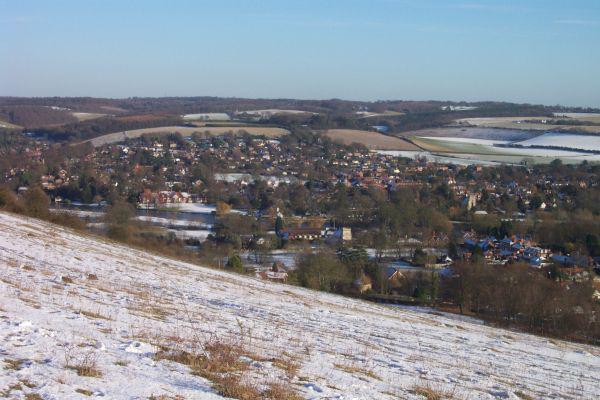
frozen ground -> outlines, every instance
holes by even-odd
[[[524,146],[552,146],[577,149],[600,151],[600,136],[584,135],[569,134],[554,132],[550,132],[534,138],[519,142],[517,143]]]
[[[291,357],[301,366],[290,382],[307,399],[423,399],[410,391],[418,385],[453,392],[457,399],[517,399],[519,395],[547,399],[594,399],[600,397],[600,349],[487,327],[478,322],[416,309],[383,306],[212,270],[151,255],[96,238],[83,236],[36,220],[0,213],[0,391],[6,398],[23,399],[26,394],[37,393],[44,399],[87,399],[94,396],[109,399],[144,399],[165,394],[166,398],[205,399],[218,398],[208,380],[191,374],[187,366],[153,358],[157,345],[199,337],[216,337],[223,340],[237,340],[261,357],[252,362],[253,372],[244,379],[260,382],[279,379],[283,374],[272,360]],[[102,376],[85,377],[66,367],[92,359]]]
[[[209,205],[201,203],[168,203],[161,206],[168,208],[178,212],[199,213],[204,214],[208,214],[216,212],[216,205]],[[232,209],[231,208],[230,212],[235,213],[244,213],[244,211]]]

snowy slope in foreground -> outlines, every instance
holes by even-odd
[[[0,213],[0,392],[21,381],[21,389],[9,391],[8,397],[23,398],[23,393],[37,392],[45,399],[89,399],[82,391],[109,399],[146,399],[153,395],[181,396],[186,399],[218,399],[209,381],[191,374],[186,366],[167,361],[154,361],[152,338],[198,336],[239,337],[242,330],[253,351],[265,357],[255,365],[257,372],[274,381],[280,373],[267,359],[292,354],[302,365],[292,382],[306,398],[372,399],[420,398],[409,391],[416,385],[429,386],[454,392],[457,398],[518,398],[516,393],[524,393],[536,398],[598,398],[600,391],[598,376],[600,365],[599,349],[490,328],[476,323],[414,310],[381,306],[283,285],[278,285],[165,259],[100,240],[79,236],[61,228],[30,219]],[[64,366],[71,358],[96,357],[102,377],[83,377]],[[63,277],[71,277],[72,283],[63,283]],[[97,275],[97,280],[87,279],[90,273]],[[247,378],[259,380],[256,375]]]

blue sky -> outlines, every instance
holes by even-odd
[[[506,0],[361,0],[246,1],[108,0],[66,1],[0,0],[0,95],[39,96],[100,96],[104,97],[209,95],[250,97],[335,98],[366,100],[386,99],[493,100],[600,107],[600,1],[596,0]]]

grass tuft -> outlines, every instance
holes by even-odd
[[[439,388],[435,388],[431,386],[432,385],[428,382],[424,385],[415,385],[411,391],[412,393],[423,397],[428,400],[451,400],[456,398],[454,392],[450,392]]]

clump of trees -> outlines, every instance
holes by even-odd
[[[362,248],[343,248],[335,252],[324,249],[316,253],[304,253],[299,255],[296,263],[297,269],[293,273],[292,282],[296,282],[302,286],[317,290],[352,295],[356,294],[357,290],[353,284],[356,279],[366,276],[377,290],[382,284],[382,278],[377,263],[369,259],[366,250]]]
[[[69,110],[58,110],[43,106],[27,105],[8,105],[0,107],[0,119],[6,120],[12,124],[22,126],[29,128],[34,128],[49,125],[55,125],[69,123],[75,123],[77,120]]]
[[[19,196],[15,194],[12,190],[7,187],[0,187],[0,210],[16,213],[48,221],[53,223],[78,229],[83,229],[84,223],[78,218],[63,212],[50,212],[49,206],[50,200],[41,187],[33,186]]]
[[[149,116],[149,118],[123,118],[105,117],[92,120],[70,123],[60,126],[48,126],[37,128],[36,133],[52,140],[58,141],[75,139],[79,140],[90,139],[104,134],[123,131],[156,127],[181,125],[182,121],[180,117],[172,116]]]
[[[244,268],[243,263],[239,255],[238,254],[234,254],[229,257],[225,266],[228,269],[235,272],[240,273],[244,273]]]
[[[304,254],[300,256],[297,265],[297,279],[300,285],[313,289],[331,292],[342,293],[351,289],[352,277],[351,271],[347,264],[341,261],[335,254],[326,252],[321,252],[313,254]]]
[[[108,209],[105,216],[105,220],[108,226],[107,231],[108,236],[113,239],[126,242],[132,236],[132,228],[130,221],[135,215],[135,208],[129,203],[120,199],[113,202],[113,203]]]
[[[504,266],[490,266],[480,262],[474,263],[457,263],[453,268],[453,274],[443,280],[443,297],[457,305],[462,313],[471,313],[504,326],[517,326],[536,333],[599,344],[600,340],[600,304],[593,299],[593,288],[591,278],[579,282],[569,281],[558,282],[524,264],[516,264]]]
[[[0,187],[0,209],[16,213],[23,213],[23,208],[18,199],[15,193],[6,187]]]
[[[50,213],[49,210],[50,201],[44,192],[42,188],[35,186],[26,191],[22,197],[23,210],[26,215],[42,219],[47,219]]]

